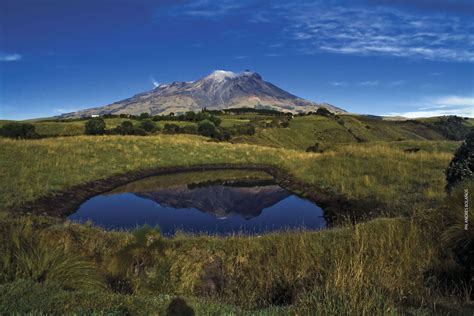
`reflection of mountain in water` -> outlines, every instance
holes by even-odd
[[[150,192],[140,192],[134,194],[140,197],[152,200],[165,207],[180,208],[194,208],[206,213],[213,215],[219,218],[225,218],[233,215],[238,214],[247,219],[249,219],[260,215],[262,210],[275,204],[289,196],[290,194],[277,185],[264,185],[248,187],[242,186],[233,186],[217,184],[206,186],[188,186],[184,185],[171,188],[160,189]]]

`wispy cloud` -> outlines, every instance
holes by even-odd
[[[22,56],[19,54],[9,54],[0,52],[0,61],[3,62],[8,62],[17,61],[22,59]]]
[[[329,85],[336,87],[338,87],[347,86],[348,84],[347,82],[341,81],[336,81],[334,82],[329,82]]]
[[[198,1],[193,1],[187,4],[179,6],[179,12],[184,15],[200,17],[218,17],[226,15],[230,13],[234,10],[238,9],[245,5],[244,1],[228,0],[215,1],[209,0],[200,0]]]
[[[242,21],[253,23],[273,23],[272,33],[277,41],[285,41],[285,47],[296,49],[304,54],[329,53],[366,56],[391,56],[441,61],[474,62],[474,18],[468,15],[456,14],[462,6],[449,13],[439,10],[412,11],[409,6],[394,5],[388,0],[372,0],[372,4],[367,5],[357,2],[338,0],[325,1],[321,0],[304,0],[296,2],[279,1],[225,0],[218,1],[204,0],[190,0],[171,7],[171,15],[199,19],[215,19],[238,15],[244,17]],[[399,0],[398,4],[404,1],[408,3],[412,1]],[[432,1],[425,1],[431,4],[424,7],[431,6]]]
[[[405,112],[393,112],[386,115],[393,116],[402,116],[410,118],[425,117],[449,115],[456,115],[466,117],[474,117],[474,97],[446,96],[435,98],[419,103],[424,105],[414,110]]]
[[[150,78],[154,87],[156,88],[160,86],[160,83],[155,80],[153,76],[150,77]]]
[[[404,84],[407,82],[404,80],[396,80],[391,82],[390,82],[386,85],[390,87],[396,87]]]
[[[363,86],[370,87],[377,86],[379,85],[379,81],[363,81],[358,84],[359,86]]]
[[[234,57],[236,59],[246,59],[250,56],[244,55],[239,55]]]
[[[410,14],[390,8],[380,7],[367,8],[359,7],[348,7],[313,5],[306,4],[291,9],[285,17],[291,22],[286,29],[287,36],[295,40],[297,45],[302,52],[310,54],[321,52],[358,55],[384,55],[447,61],[474,62],[474,24],[472,19],[443,14],[419,15]]]

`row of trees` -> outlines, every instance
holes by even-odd
[[[32,139],[39,138],[39,135],[36,133],[34,125],[29,123],[10,122],[0,127],[0,136],[17,139]]]
[[[162,131],[151,119],[139,121],[141,122],[136,126],[130,121],[125,121],[115,128],[107,129],[106,124],[103,118],[92,118],[87,121],[85,125],[85,134],[92,135],[101,135],[105,134],[112,135],[116,134],[123,135],[146,135],[150,133],[162,132],[168,134],[195,134],[204,136],[219,140],[229,140],[232,136],[241,135],[253,135],[255,132],[255,127],[250,124],[239,125],[237,126],[225,128],[219,126],[221,121],[217,120],[205,119],[198,122],[197,126],[193,125],[187,125],[180,127],[179,125],[172,123],[166,123]]]
[[[130,121],[124,121],[118,126],[114,128],[106,130],[106,124],[103,118],[92,118],[87,121],[85,125],[85,134],[90,135],[100,135],[107,134],[114,135],[112,134],[129,135],[145,135],[148,133],[156,132],[159,129],[153,121],[149,120],[142,121],[136,126]]]

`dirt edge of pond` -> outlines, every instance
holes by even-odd
[[[275,180],[277,184],[294,194],[312,201],[316,203],[324,209],[325,216],[328,224],[334,223],[344,220],[359,220],[365,217],[369,217],[365,212],[367,205],[364,201],[354,200],[349,200],[342,196],[333,194],[315,186],[300,182],[294,180],[288,172],[274,166],[257,164],[213,164],[211,165],[201,165],[174,167],[164,167],[145,170],[134,171],[123,174],[116,175],[103,179],[95,180],[60,191],[55,191],[17,208],[17,212],[21,214],[31,214],[58,217],[65,217],[73,213],[84,202],[94,196],[108,192],[122,185],[148,177],[175,173],[188,172],[222,170],[242,170],[263,171],[271,175]],[[370,205],[373,211],[374,205]]]

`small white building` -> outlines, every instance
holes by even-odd
[[[97,114],[93,114],[89,117],[93,118],[97,118],[100,116]]]

